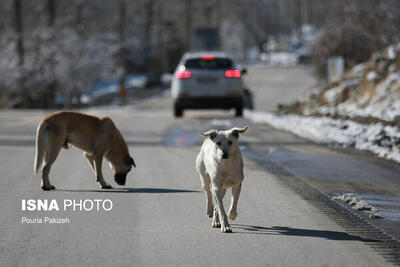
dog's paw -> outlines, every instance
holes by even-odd
[[[227,226],[221,226],[221,232],[224,233],[231,233],[232,231],[232,230],[229,225]]]
[[[230,210],[229,213],[229,218],[233,220],[235,220],[237,216],[237,212],[232,210]]]
[[[212,223],[212,227],[215,228],[220,228],[221,226],[220,222],[215,220],[213,220]]]
[[[209,218],[213,217],[213,207],[208,207],[207,210],[207,214]]]
[[[46,191],[55,190],[55,186],[53,185],[44,185],[40,188],[42,188],[42,190]]]
[[[221,225],[218,214],[215,210],[214,212],[212,222],[212,227],[215,228],[220,228],[221,226]]]
[[[107,184],[103,185],[100,187],[103,189],[113,189],[113,187],[111,185]]]

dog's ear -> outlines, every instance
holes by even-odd
[[[248,128],[248,126],[243,127],[245,128],[239,128],[237,127],[233,128],[230,130],[231,134],[232,135],[236,137],[237,138],[239,138],[239,133],[244,133]]]
[[[205,137],[208,137],[209,135],[210,139],[214,139],[215,138],[217,134],[217,130],[211,129],[213,130],[206,131],[208,132],[200,133],[200,134]]]
[[[136,166],[133,158],[128,155],[128,156],[125,157],[125,163],[128,165],[133,165],[136,169]]]

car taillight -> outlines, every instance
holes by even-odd
[[[230,78],[239,78],[241,77],[241,73],[240,70],[229,70],[225,71],[225,77]]]
[[[212,55],[202,55],[201,59],[204,60],[208,61],[215,60],[215,57]]]
[[[179,79],[186,79],[191,77],[191,73],[189,71],[185,70],[186,71],[176,71],[175,73],[175,77]]]

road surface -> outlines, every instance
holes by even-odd
[[[328,148],[305,142],[287,133],[275,130],[267,125],[256,125],[243,118],[233,118],[233,112],[203,111],[188,111],[181,120],[172,118],[171,99],[156,97],[133,106],[118,107],[91,108],[84,111],[92,114],[110,116],[122,132],[138,167],[128,175],[126,186],[117,186],[113,180],[108,164],[103,164],[103,172],[107,181],[114,185],[114,190],[100,190],[82,152],[76,149],[62,150],[51,171],[50,178],[58,190],[44,193],[40,188],[40,178],[33,176],[32,169],[34,157],[34,138],[36,126],[48,111],[0,111],[0,169],[2,174],[0,182],[0,266],[274,266],[392,266],[390,262],[370,246],[367,240],[345,229],[283,181],[283,175],[261,164],[250,155],[259,148],[270,152],[296,147],[304,153],[343,155]],[[211,227],[211,220],[206,216],[205,199],[194,164],[201,140],[198,132],[213,128],[221,128],[248,125],[250,129],[240,139],[245,156],[245,179],[238,207],[238,218],[231,222],[234,233],[224,234]],[[21,202],[25,199],[56,200],[61,209],[64,200],[111,200],[113,204],[112,210],[72,211],[22,211]],[[23,217],[33,220],[48,217],[68,218],[69,223],[59,224],[37,223],[21,223]],[[280,89],[277,82],[273,87],[251,88],[257,93],[261,89],[266,102],[271,101],[268,96],[268,90]],[[288,80],[301,70],[295,69],[282,69],[277,72]],[[267,68],[262,74],[266,80],[275,76],[276,70]],[[305,89],[305,84],[294,82],[301,89]],[[256,105],[263,105],[259,98]]]
[[[288,104],[298,100],[305,90],[308,90],[314,87],[318,83],[312,74],[312,68],[290,67],[289,68],[283,67],[271,68],[260,66],[249,67],[248,73],[245,77],[246,84],[255,94],[254,103],[256,110],[269,111],[275,111],[278,104]]]

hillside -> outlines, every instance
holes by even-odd
[[[344,119],[351,119],[364,124],[380,122],[386,125],[400,126],[400,43],[390,46],[384,50],[374,54],[369,61],[357,65],[346,72],[341,79],[330,83],[325,87],[312,89],[298,102],[284,109],[280,110],[280,113],[295,113],[308,116],[325,116]]]

